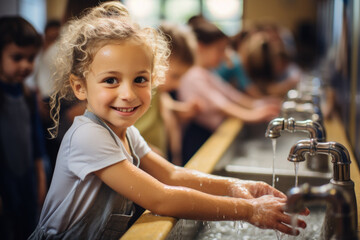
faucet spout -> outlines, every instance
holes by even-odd
[[[288,160],[292,162],[298,162],[305,161],[305,156],[307,153],[311,155],[320,154],[324,154],[332,156],[333,170],[333,181],[350,181],[350,165],[351,161],[347,150],[342,144],[335,142],[318,142],[314,139],[310,139],[308,140],[301,140],[296,143],[291,149],[289,153]]]
[[[325,130],[322,126],[322,125],[315,121],[309,120],[299,121],[295,121],[295,119],[293,118],[287,118],[289,119],[281,118],[274,118],[268,125],[267,129],[265,133],[265,136],[271,138],[277,138],[281,136],[281,131],[296,132],[307,132],[309,133],[309,137],[312,138],[317,139],[317,141],[322,142],[326,141],[326,134]]]
[[[352,200],[352,196],[344,189],[336,185],[330,183],[317,187],[312,187],[308,184],[304,184],[299,187],[295,187],[289,190],[286,206],[286,211],[290,213],[295,213],[304,209],[307,204],[320,203],[325,203],[329,205],[326,218],[323,226],[322,233],[325,239],[357,239],[357,213]]]

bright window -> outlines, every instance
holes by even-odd
[[[186,23],[190,17],[201,13],[209,20],[214,23],[227,34],[230,35],[236,34],[240,29],[243,10],[243,0],[123,0],[124,3],[128,8],[134,20],[143,26],[152,26],[154,27],[158,25],[162,19],[180,23]]]

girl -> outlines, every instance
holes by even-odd
[[[0,17],[0,204],[0,236],[5,239],[26,239],[36,227],[38,213],[45,197],[46,191],[46,178],[44,169],[45,151],[43,135],[35,94],[25,87],[24,80],[32,73],[34,65],[34,59],[41,46],[41,37],[30,23],[18,16]]]
[[[133,213],[133,202],[157,214],[185,218],[209,220],[243,219],[261,227],[278,229],[283,232],[291,233],[292,229],[285,224],[290,224],[290,217],[282,211],[286,199],[285,195],[263,183],[236,180],[211,176],[177,167],[150,150],[136,128],[131,125],[149,108],[152,88],[161,82],[164,77],[168,52],[167,45],[162,36],[152,29],[142,29],[132,23],[124,6],[118,2],[109,2],[93,9],[79,19],[71,21],[62,35],[57,66],[60,71],[55,85],[56,89],[51,102],[54,121],[58,122],[59,101],[63,98],[86,101],[87,109],[84,115],[76,117],[71,127],[64,136],[60,149],[53,178],[42,212],[38,227],[29,239],[117,239],[126,231],[129,219]],[[298,220],[298,226],[305,227],[305,222]]]

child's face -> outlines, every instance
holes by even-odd
[[[38,51],[38,50],[35,46],[20,47],[13,43],[10,43],[4,47],[1,57],[1,61],[0,78],[3,81],[10,83],[21,83],[32,73],[34,65],[34,60]]]
[[[228,40],[226,39],[221,39],[209,45],[199,44],[200,53],[199,51],[199,53],[203,63],[202,65],[207,68],[216,68],[220,64],[223,59],[224,61],[226,46],[227,48]]]
[[[114,132],[118,134],[122,134],[130,126],[134,124],[136,120],[144,114],[150,106],[151,98],[151,56],[147,48],[141,45],[126,42],[119,44],[108,44],[101,48],[95,55],[86,79],[85,98],[87,101],[87,108],[105,121]]]
[[[171,57],[169,63],[169,68],[166,74],[166,76],[165,83],[159,86],[159,90],[169,92],[178,89],[180,85],[180,80],[182,75],[190,68],[189,64],[187,64],[179,60],[174,57]]]

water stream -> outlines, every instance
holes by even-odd
[[[272,172],[273,170],[272,175],[272,187],[276,188],[275,187],[275,168],[276,152],[276,138],[273,138],[272,141],[273,153],[273,157]]]
[[[299,162],[294,162],[295,177],[295,187],[298,187],[298,176]]]

